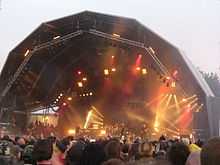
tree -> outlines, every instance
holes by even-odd
[[[211,72],[213,73],[208,73],[201,71],[200,72],[206,81],[213,92],[217,97],[220,97],[220,79],[217,74],[218,73],[215,73]]]

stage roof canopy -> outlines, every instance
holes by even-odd
[[[26,109],[31,110],[41,106],[46,106],[52,103],[60,93],[68,93],[71,91],[72,95],[76,95],[82,91],[72,89],[70,83],[78,81],[78,77],[74,74],[78,71],[86,72],[88,76],[92,81],[87,89],[93,89],[98,86],[97,81],[105,68],[102,64],[106,56],[121,54],[119,61],[125,66],[132,63],[126,59],[135,60],[135,55],[140,54],[144,55],[146,67],[152,70],[157,74],[164,77],[169,76],[178,84],[178,88],[183,92],[183,95],[189,95],[198,94],[203,102],[206,96],[214,96],[212,92],[204,80],[183,53],[182,53],[174,46],[136,20],[128,18],[109,15],[87,11],[83,12],[55,20],[43,23],[28,36],[10,52],[7,59],[0,76],[0,100],[2,107],[9,107],[13,105]],[[178,74],[178,78],[172,75],[176,70]]]

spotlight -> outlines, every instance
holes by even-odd
[[[115,56],[111,56],[112,59],[116,57]]]
[[[60,99],[56,99],[56,102],[60,101],[58,100]]]
[[[54,101],[54,105],[55,104],[58,102]]]
[[[104,69],[104,75],[109,75],[109,70],[108,69]]]
[[[166,79],[169,80],[172,78],[168,76],[167,75]]]
[[[61,94],[60,92],[60,96],[63,96],[62,92]]]
[[[70,101],[72,100],[72,97],[68,97],[67,100]]]
[[[171,85],[172,88],[175,88],[176,87],[176,83],[174,82],[172,82]]]
[[[100,133],[102,135],[106,135],[106,130],[101,130]]]
[[[182,101],[185,102],[188,100],[184,98],[183,97]]]
[[[83,87],[83,83],[81,82],[76,83],[78,84],[78,87],[82,88]]]
[[[24,55],[25,57],[29,54],[30,50],[28,49],[25,53]]]
[[[88,94],[91,96],[94,94],[91,92]]]
[[[69,135],[75,135],[76,134],[76,130],[74,129],[69,129],[68,132]]]
[[[139,71],[142,69],[140,67],[136,67],[136,70]]]
[[[58,96],[58,99],[62,98],[60,97],[62,96]]]
[[[83,95],[80,94],[79,96],[81,97]]]
[[[77,73],[78,75],[82,75],[80,74],[83,72],[79,71]]]
[[[85,96],[85,94],[82,95]]]
[[[147,69],[145,68],[142,69],[142,73],[143,75],[147,74]]]
[[[68,104],[64,102],[62,105],[65,106]]]
[[[116,68],[112,68],[112,72],[115,72],[116,70]]]
[[[86,77],[82,77],[84,78],[81,80],[86,81],[87,81],[87,78]]]
[[[86,96],[89,96],[89,93],[86,93]]]
[[[120,35],[119,34],[113,33],[113,36],[116,37],[120,37]]]
[[[55,36],[53,39],[55,40],[56,39],[60,38],[60,36]]]

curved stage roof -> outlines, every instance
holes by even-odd
[[[3,108],[27,110],[31,110],[51,104],[60,92],[69,93],[76,95],[81,92],[77,89],[70,88],[70,84],[77,81],[77,76],[72,74],[80,69],[87,72],[92,82],[87,89],[98,89],[99,84],[97,84],[101,78],[100,73],[103,73],[104,65],[103,59],[107,56],[120,54],[118,61],[125,67],[131,65],[131,61],[135,61],[135,55],[142,54],[145,67],[153,72],[160,77],[169,77],[177,83],[176,92],[183,97],[187,97],[197,94],[199,103],[204,104],[207,108],[207,97],[214,97],[213,93],[205,81],[184,54],[167,41],[134,19],[103,14],[87,11],[55,20],[43,23],[28,36],[10,52],[7,59],[0,76],[0,101]],[[174,74],[176,70],[178,74],[176,78]],[[202,118],[207,121],[207,116]],[[153,82],[149,81],[149,84]]]

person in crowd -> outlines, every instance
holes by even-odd
[[[109,159],[109,160],[103,163],[102,165],[125,165],[125,164],[122,160],[118,159]]]
[[[153,159],[152,155],[153,157],[153,147],[151,143],[149,142],[142,142],[144,143],[140,143],[138,147],[138,151],[136,159],[137,159],[137,162],[141,163],[145,162],[152,163],[154,159]]]
[[[185,165],[187,159],[190,153],[189,147],[184,144],[180,142],[177,142],[173,144],[168,151],[167,155],[168,157],[168,159],[172,165]]]
[[[37,165],[52,165],[52,163],[50,159],[52,158],[53,151],[53,147],[51,141],[47,139],[42,139],[44,140],[38,140],[35,144],[33,150],[33,158],[37,163]]]
[[[22,137],[17,137],[19,136],[15,137],[15,141],[16,145],[17,145],[21,148],[24,149],[26,145],[26,142],[24,138]]]
[[[186,164],[187,165],[201,165],[200,156],[200,151],[193,151],[195,152],[191,152],[187,159]]]
[[[120,159],[120,155],[121,149],[120,142],[117,140],[111,140],[106,144],[105,149],[106,160],[107,159],[115,159],[113,158],[117,159]]]
[[[66,165],[80,165],[80,160],[82,159],[82,155],[85,147],[86,145],[84,141],[80,140],[79,141],[72,145],[72,147],[67,151],[66,158]]]
[[[208,140],[208,142],[204,145],[203,145],[200,156],[201,160],[201,165],[219,165],[220,163],[220,137],[215,137]]]
[[[80,162],[80,165],[101,165],[105,160],[105,154],[104,149],[100,144],[96,143],[89,143],[85,148],[83,152],[82,158]]]

